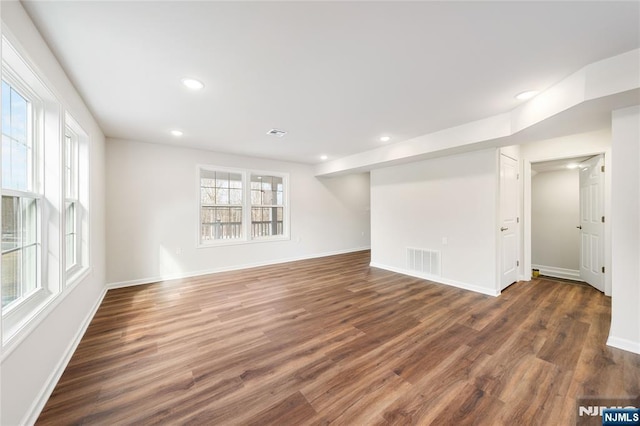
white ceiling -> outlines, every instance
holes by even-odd
[[[640,47],[640,2],[202,2],[168,1],[118,2],[22,1],[26,9],[99,122],[106,136],[179,145],[262,157],[316,163],[322,153],[331,159],[379,147],[381,134],[392,135],[392,143],[508,111],[521,104],[513,95],[526,90],[543,90],[590,63]],[[202,92],[189,92],[180,85],[181,77],[196,77],[207,85]],[[289,131],[283,139],[264,134],[272,127]],[[179,140],[169,134],[170,129],[181,129],[185,134]]]

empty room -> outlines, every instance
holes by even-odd
[[[640,413],[640,1],[507,2],[361,1],[11,1],[0,1],[2,130],[0,425],[279,425],[638,424]]]

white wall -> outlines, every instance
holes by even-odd
[[[613,191],[611,199],[612,245],[612,318],[608,344],[620,348],[640,353],[640,106],[613,111],[612,116],[612,181]]]
[[[370,244],[369,229],[369,174],[361,174],[329,179],[317,179],[312,166],[307,165],[232,155],[125,140],[108,139],[107,144],[107,241],[107,282],[114,286],[156,281],[165,278],[178,277],[368,248]],[[199,164],[290,173],[291,239],[287,241],[241,244],[219,247],[196,248],[198,225],[198,196],[196,168]]]
[[[579,174],[578,169],[570,169],[538,173],[532,179],[531,201],[532,209],[531,225],[532,229],[532,263],[534,268],[539,268],[543,274],[564,278],[579,279],[580,235],[578,228],[580,221],[579,186]]]
[[[2,32],[8,30],[13,35],[12,40],[22,52],[26,52],[26,58],[64,106],[90,136],[90,245],[90,257],[91,273],[72,290],[46,307],[40,321],[35,323],[22,340],[2,351],[1,356],[1,376],[0,425],[28,424],[33,422],[53,389],[83,331],[104,293],[105,273],[104,222],[104,136],[89,111],[26,14],[19,2],[2,2]]]
[[[494,295],[498,294],[496,276],[497,174],[498,170],[496,148],[375,170],[371,171],[371,195],[372,265],[386,269],[421,276],[406,269],[406,247],[441,251],[442,265],[441,277],[427,277],[443,283]]]
[[[521,154],[522,158],[532,162],[537,162],[558,159],[598,154],[609,151],[611,144],[611,129],[607,128],[596,131],[576,134],[526,143],[521,145]]]

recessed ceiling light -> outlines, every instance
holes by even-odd
[[[323,161],[328,159],[328,156],[326,155],[321,155],[320,157],[321,161],[322,159]]]
[[[183,132],[179,130],[171,130],[171,132],[170,132],[173,136],[178,137],[182,136],[183,134]]]
[[[181,81],[184,86],[192,90],[200,90],[204,87],[204,83],[198,80],[191,78],[183,78]]]
[[[514,97],[517,99],[520,100],[527,100],[532,98],[538,94],[538,91],[527,91],[520,93]]]
[[[575,169],[579,167],[579,164],[574,163],[570,163],[569,165],[568,163],[566,167],[569,169]]]
[[[382,136],[378,139],[382,142],[387,142],[391,140],[391,137],[389,136]]]

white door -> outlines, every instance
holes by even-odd
[[[501,256],[500,263],[500,286],[501,290],[505,288],[516,281],[518,276],[518,229],[519,225],[518,212],[518,164],[516,160],[501,154],[500,159],[500,249]]]
[[[599,155],[580,164],[580,239],[581,243],[580,264],[580,278],[599,290],[604,291],[604,215],[604,155]]]

